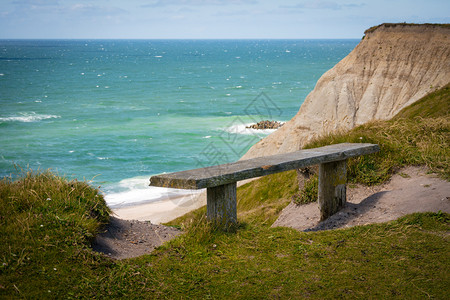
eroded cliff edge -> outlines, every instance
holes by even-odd
[[[403,108],[413,103],[422,97],[450,82],[450,25],[417,24],[383,24],[366,30],[364,37],[351,53],[321,77],[313,90],[306,98],[295,117],[278,130],[253,146],[243,157],[244,159],[281,153],[296,151],[314,137],[337,130],[345,130],[373,120],[390,119]]]

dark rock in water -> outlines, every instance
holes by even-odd
[[[246,128],[255,129],[277,129],[283,126],[285,124],[281,122],[275,121],[264,120],[246,127]]]

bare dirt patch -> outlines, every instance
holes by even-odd
[[[156,225],[146,221],[126,220],[119,219],[115,217],[111,217],[110,222],[102,232],[96,236],[96,238],[92,245],[94,250],[102,253],[114,259],[123,259],[135,257],[150,253],[156,248],[165,242],[174,238],[183,232],[175,228],[162,225]]]
[[[372,187],[347,185],[347,204],[345,208],[323,222],[319,222],[320,216],[317,202],[304,205],[289,204],[282,212],[279,218],[272,226],[290,227],[302,231],[312,231],[351,227],[361,225],[391,221],[410,213],[419,212],[436,212],[440,211],[450,213],[450,182],[441,179],[432,174],[427,174],[427,169],[423,167],[408,167],[401,170],[394,175],[389,182],[379,186]]]

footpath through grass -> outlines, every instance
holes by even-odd
[[[223,233],[212,230],[205,221],[204,208],[173,222],[185,229],[186,233],[161,247],[149,255],[117,262],[90,250],[90,242],[100,226],[107,221],[109,211],[98,191],[85,183],[66,180],[50,173],[39,174],[26,173],[17,183],[6,179],[0,182],[0,298],[167,298],[171,299],[186,298],[377,298],[448,298],[450,282],[450,215],[441,212],[410,215],[393,222],[325,232],[299,232],[286,228],[270,228],[280,211],[297,192],[295,171],[269,176],[243,186],[238,189],[240,226],[236,233]],[[448,115],[449,95],[447,87],[440,91],[444,103],[428,115],[404,115],[388,122],[379,122],[358,128],[346,134],[335,135],[315,142],[314,146],[343,141],[380,143],[382,150],[380,154],[350,161],[349,176],[352,181],[373,184],[386,180],[395,169],[408,164],[425,164],[449,180],[449,124]],[[437,96],[424,101],[421,105],[428,108],[437,100]]]

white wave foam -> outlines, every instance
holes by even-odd
[[[227,132],[237,134],[246,135],[250,135],[265,136],[272,133],[276,131],[278,129],[258,129],[246,128],[249,126],[255,124],[253,123],[249,123],[245,124],[239,123],[241,124],[236,124],[224,129]]]
[[[238,85],[236,86],[229,87],[223,88],[226,90],[237,89],[241,89],[244,87],[240,85]],[[227,80],[229,80],[228,78]]]
[[[150,176],[146,177],[137,177],[125,179],[121,181],[117,184],[110,187],[112,192],[104,191],[106,204],[107,203],[110,208],[116,208],[133,205],[144,203],[155,202],[190,195],[195,195],[203,191],[201,190],[188,190],[165,188],[155,187],[149,186],[149,180]]]
[[[37,114],[34,112],[30,112],[32,113],[19,113],[19,115],[12,116],[8,117],[0,117],[0,122],[10,122],[14,121],[23,122],[36,122],[47,119],[57,118],[61,118],[61,116],[55,115]]]

